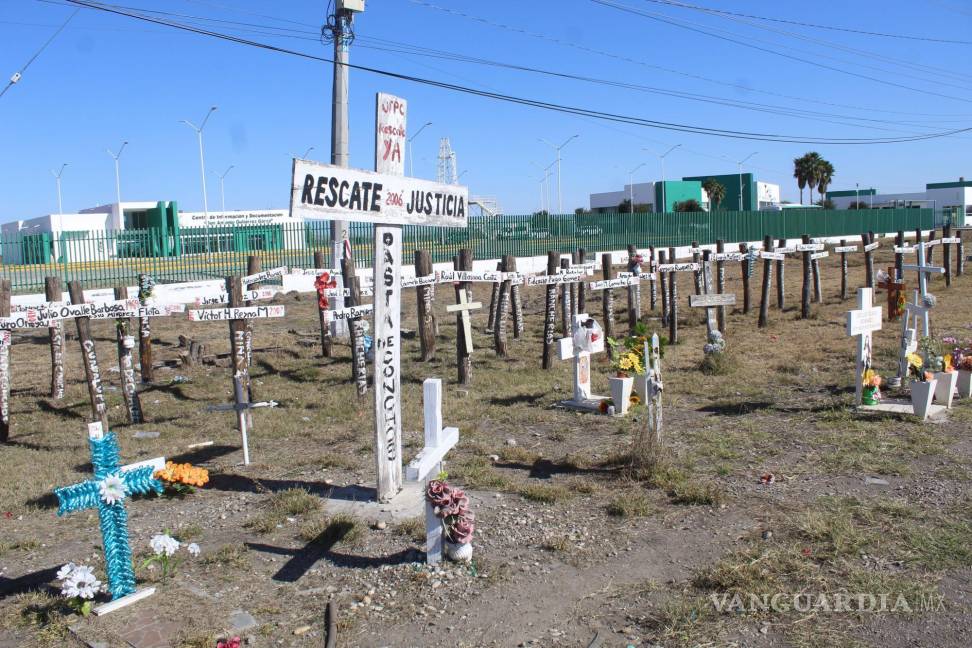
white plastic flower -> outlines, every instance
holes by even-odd
[[[172,556],[178,549],[181,544],[176,540],[167,534],[156,534],[150,541],[150,545],[156,555]]]
[[[78,582],[78,586],[79,596],[84,599],[93,599],[100,590],[102,583],[93,576],[84,575]]]
[[[201,549],[197,543],[189,543],[186,548],[190,555],[194,557],[199,556]]]
[[[99,492],[102,500],[107,504],[112,505],[123,500],[126,495],[127,488],[122,478],[117,474],[107,476],[99,485]]]
[[[62,581],[68,579],[77,567],[74,562],[69,562],[60,568],[56,575],[57,580]]]
[[[72,578],[68,578],[63,582],[61,591],[62,595],[68,598],[73,598],[79,596],[80,592],[77,581]]]

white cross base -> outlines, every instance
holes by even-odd
[[[441,464],[445,456],[458,442],[459,430],[453,427],[443,429],[441,409],[442,397],[442,379],[430,378],[423,382],[423,394],[425,446],[419,453],[406,467],[405,475],[407,480],[427,483],[441,472]],[[435,516],[433,506],[425,499],[426,535],[426,559],[428,564],[438,564],[442,559],[443,533],[441,520]]]
[[[470,310],[482,308],[481,302],[469,302],[465,289],[459,291],[459,304],[447,305],[446,312],[459,312],[461,317],[461,323],[465,342],[466,352],[471,353],[473,348],[471,322],[470,321]]]
[[[569,409],[598,412],[601,403],[606,397],[597,396],[592,394],[591,381],[591,354],[605,352],[604,338],[592,342],[592,351],[585,351],[576,349],[573,343],[573,337],[566,337],[558,340],[559,357],[561,360],[574,359],[574,391],[572,400],[562,401],[561,405]],[[577,314],[574,320],[573,330],[575,333],[588,318],[588,314]]]

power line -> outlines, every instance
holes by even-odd
[[[972,41],[959,40],[938,38],[896,33],[878,32],[831,25],[825,25],[786,19],[754,15],[706,7],[670,0],[644,0],[653,3],[706,12],[747,18],[826,30],[858,34],[879,37],[928,42],[965,45],[972,45]]]
[[[55,39],[66,27],[68,24],[81,9],[76,8],[61,25],[44,43],[17,72],[15,72],[8,83],[0,93],[0,98],[14,85],[20,80],[23,74],[27,69],[38,57]]]
[[[660,129],[737,139],[778,142],[813,144],[868,145],[910,142],[949,136],[972,131],[972,127],[903,137],[873,138],[827,138],[719,129],[612,113],[483,90],[356,64],[346,64],[349,68],[397,79],[481,97],[558,112]],[[74,5],[120,15],[241,44],[327,63],[334,63],[331,59],[255,41],[99,4],[86,0],[66,0]]]

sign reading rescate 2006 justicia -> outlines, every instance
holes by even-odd
[[[291,214],[296,217],[309,218],[324,218],[386,224],[430,225],[443,227],[463,227],[467,226],[468,190],[465,186],[445,184],[407,177],[388,175],[294,159],[291,204]]]

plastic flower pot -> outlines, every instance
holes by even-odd
[[[863,388],[862,393],[862,405],[876,405],[877,403],[876,394],[877,388],[873,386],[868,386]]]
[[[937,382],[934,399],[940,404],[947,408],[951,408],[958,376],[957,372],[954,371],[950,372],[938,372],[934,375]]]
[[[958,372],[957,384],[958,396],[960,398],[968,398],[972,397],[972,371],[960,370]]]
[[[447,558],[456,562],[467,562],[471,561],[473,553],[473,548],[471,542],[460,544],[453,543],[447,540],[444,542]]]
[[[630,377],[613,377],[609,379],[610,392],[612,400],[615,406],[615,416],[622,416],[626,414],[630,405],[630,396],[633,390],[634,380]]]
[[[926,419],[931,406],[937,384],[935,379],[928,381],[914,381],[911,385],[911,397],[914,413],[918,417],[922,420]]]
[[[647,374],[641,374],[634,376],[634,386],[633,384],[634,393],[638,395],[642,403],[648,402],[648,379]]]

